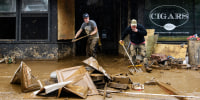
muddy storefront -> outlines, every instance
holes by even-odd
[[[57,0],[4,0],[0,1],[0,24],[1,28],[0,37],[0,44],[1,50],[0,48],[1,57],[10,56],[14,56],[18,59],[37,60],[57,60],[57,59],[72,55],[72,44],[68,42],[70,41],[64,40],[62,41],[58,35],[59,31],[58,24],[58,11]],[[73,29],[73,27],[71,31],[75,31]],[[69,11],[71,10],[70,8]]]
[[[0,4],[0,15],[1,27],[0,48],[1,56],[15,56],[20,59],[53,60],[65,58],[65,57],[75,55],[85,55],[85,45],[87,38],[81,40],[76,43],[72,43],[71,40],[80,27],[83,21],[81,17],[83,13],[88,12],[93,20],[95,20],[98,26],[101,42],[100,40],[101,48],[99,46],[99,52],[106,54],[118,54],[118,41],[120,37],[121,31],[128,25],[128,21],[132,18],[139,18],[138,21],[140,22],[144,21],[138,17],[143,14],[134,12],[142,12],[140,8],[141,8],[145,1],[119,0],[80,0],[41,0],[18,0],[20,1],[12,0],[2,0]]]
[[[159,42],[166,42],[181,43],[185,41],[187,36],[194,34],[198,34],[200,24],[198,23],[199,11],[199,4],[200,4],[198,0],[180,0],[176,1],[170,0],[159,1],[151,0],[85,0],[23,0],[15,1],[17,0],[2,0],[0,4],[0,26],[1,31],[0,38],[0,48],[1,57],[6,56],[16,56],[16,58],[23,59],[54,60],[63,58],[74,55],[80,56],[81,55],[85,55],[85,46],[87,38],[85,38],[73,44],[71,41],[83,22],[82,18],[82,14],[86,12],[90,14],[91,19],[95,20],[99,29],[100,39],[98,51],[104,54],[114,54],[116,55],[122,52],[121,48],[118,43],[120,36],[121,32],[128,26],[131,19],[134,18],[138,20],[138,22],[144,25],[146,29],[155,29],[155,34],[159,34]],[[129,42],[128,40],[125,41]]]

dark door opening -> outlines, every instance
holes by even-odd
[[[120,2],[122,1],[118,0],[76,0],[75,3],[75,26],[76,32],[78,31],[82,23],[83,23],[82,14],[87,12],[90,16],[90,19],[96,21],[98,29],[101,42],[102,46],[101,45],[101,49],[98,49],[99,52],[97,53],[110,54],[118,54],[118,44],[120,29]],[[87,38],[81,40],[76,42],[76,55],[78,56],[85,55],[85,50],[87,39]],[[85,35],[86,34],[82,33],[81,36]]]

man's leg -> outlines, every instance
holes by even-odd
[[[142,56],[143,62],[147,72],[151,72],[152,70],[153,69],[149,68],[148,63],[148,59],[146,57],[146,51],[145,44],[141,44],[143,45],[139,45],[139,54]]]
[[[132,60],[135,65],[136,63],[136,49],[135,45],[132,45],[131,43],[130,49]]]
[[[91,43],[90,46],[90,50],[91,56],[95,57],[96,59],[97,57],[96,52],[96,48],[95,48],[97,44],[99,39],[97,38],[93,38]]]
[[[138,53],[142,58],[143,60],[146,56],[146,51],[145,44],[140,44],[142,45],[138,45]]]
[[[90,46],[92,42],[92,39],[90,38],[88,38],[86,46],[86,57],[90,57],[91,55],[90,51],[91,53],[90,49]]]

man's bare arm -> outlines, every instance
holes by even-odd
[[[96,34],[98,30],[96,26],[94,29],[95,30],[91,32],[90,35],[92,35]]]
[[[76,34],[74,38],[76,38],[81,34],[82,30],[81,27]]]

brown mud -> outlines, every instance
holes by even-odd
[[[132,78],[134,82],[138,82],[143,84],[146,81],[148,81],[153,78],[160,81],[171,84],[171,86],[182,92],[187,93],[193,94],[194,93],[200,93],[200,72],[191,70],[182,69],[160,70],[155,70],[155,69],[150,73],[145,73],[147,72],[140,73],[136,73],[136,74],[132,76]],[[16,70],[19,66],[21,61],[17,61],[17,64],[3,64],[5,63],[0,64],[0,100],[32,100],[55,99],[66,100],[66,98],[47,97],[34,96],[32,92],[26,93],[22,93],[20,87],[20,85],[16,85],[10,84],[10,81]],[[87,59],[88,58],[82,56],[80,57],[75,57],[67,58],[63,60],[55,61],[24,61],[31,69],[34,76],[42,81],[49,80],[50,78],[50,73],[58,69],[66,68],[80,65],[84,65],[83,60]],[[126,67],[130,64],[128,60],[128,59],[122,57],[114,56],[98,56],[98,60],[99,64],[100,65],[110,74],[128,73],[128,68]],[[126,92],[144,93],[161,94],[168,94],[168,93],[156,85],[152,85],[150,86],[145,86],[145,89],[141,91],[132,90],[130,89],[123,92]],[[111,96],[114,98],[105,98],[108,100],[121,100],[119,99],[128,100],[134,100],[133,98],[135,98],[135,100],[147,100],[149,99],[136,99],[136,97],[129,97],[125,96],[118,94],[120,95],[115,95]],[[102,96],[98,95],[96,96],[88,96],[87,100],[102,100],[103,98]],[[68,99],[81,99],[79,98],[67,98]]]

